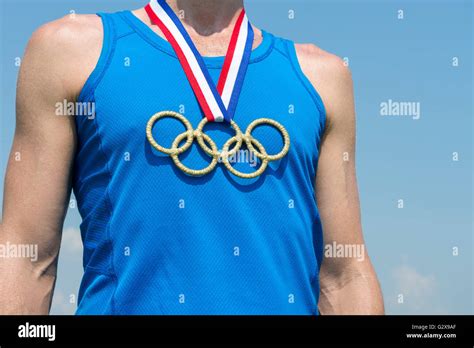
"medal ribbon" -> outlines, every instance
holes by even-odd
[[[153,24],[157,25],[173,48],[180,62],[207,120],[213,122],[232,121],[250,59],[254,37],[254,33],[243,8],[240,14],[234,28],[217,86],[213,82],[203,59],[180,20],[165,0],[151,0],[145,9]]]

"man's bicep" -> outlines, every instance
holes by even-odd
[[[362,241],[362,236],[360,226],[359,205],[355,172],[355,117],[352,81],[350,72],[341,59],[312,45],[297,45],[296,49],[301,68],[322,98],[326,111],[326,126],[324,131],[318,163],[315,194],[323,226],[324,239],[326,244],[334,242],[341,243],[358,243]]]
[[[360,208],[355,167],[355,119],[354,100],[350,72],[344,67],[335,67],[334,81],[326,84],[321,91],[327,112],[327,124],[321,147],[316,183],[316,197],[323,227],[323,236],[325,245],[324,256],[320,272],[320,284],[323,293],[321,303],[322,308],[328,313],[328,304],[338,298],[336,289],[342,289],[346,284],[372,272],[370,262],[367,256],[363,238],[360,217]],[[342,255],[345,257],[334,257],[336,250],[349,250],[357,251],[352,255]]]
[[[355,168],[355,117],[352,87],[352,82],[348,71],[343,71],[341,81],[334,86],[333,90],[325,93],[325,99],[328,116],[326,132],[322,142],[316,182],[316,196],[323,224],[326,243],[333,241],[340,243],[362,243],[362,237],[360,223],[359,202]]]
[[[57,103],[71,97],[60,76],[61,66],[55,63],[54,48],[54,42],[48,41],[41,29],[31,40],[23,60],[19,76],[17,92],[16,130],[6,173],[2,230],[2,240],[6,239],[12,243],[36,243],[41,251],[39,256],[55,254],[59,247],[61,226],[64,218],[66,204],[70,191],[70,174],[75,142],[74,122],[70,117],[56,114]]]

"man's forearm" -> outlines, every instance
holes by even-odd
[[[16,266],[11,264],[15,262],[6,262],[2,259],[0,267],[0,274],[2,274],[2,279],[0,283],[0,315],[11,314],[45,315],[49,313],[54,286],[55,278],[49,275],[39,275],[36,271],[20,265]]]
[[[383,299],[379,284],[374,272],[357,269],[352,269],[336,275],[330,275],[321,279],[321,288],[319,304],[319,309],[322,315],[349,315],[353,314],[374,315],[380,315],[384,314],[384,308]]]
[[[51,257],[32,260],[30,255],[19,255],[18,252],[13,252],[13,249],[24,250],[25,243],[15,240],[8,240],[1,225],[0,226],[0,244],[4,252],[2,254],[0,258],[0,315],[13,314],[17,315],[22,314],[37,315],[49,313],[56,277],[56,257]]]

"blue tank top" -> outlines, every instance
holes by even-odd
[[[293,43],[263,31],[263,42],[253,50],[234,119],[243,131],[256,118],[271,118],[282,124],[291,136],[291,147],[285,159],[270,163],[264,174],[254,179],[242,179],[232,175],[221,162],[212,173],[202,177],[190,177],[177,169],[170,157],[156,151],[147,141],[145,129],[148,119],[158,111],[171,110],[184,114],[195,129],[203,115],[183,70],[170,44],[129,11],[100,15],[104,28],[104,40],[100,58],[79,96],[79,102],[95,103],[95,114],[90,117],[76,117],[78,141],[73,180],[73,187],[82,219],[81,232],[84,248],[84,273],[80,288],[77,314],[316,314],[319,294],[319,273],[323,248],[322,230],[314,193],[316,172],[321,139],[325,124],[325,113],[321,98],[300,69]],[[184,126],[174,119],[162,119],[152,131],[162,146],[170,147],[175,137],[184,131]],[[271,155],[279,152],[283,143],[278,131],[270,127],[257,127],[253,134]],[[204,168],[210,159],[196,143],[179,157],[186,166],[197,169]],[[207,124],[205,130],[220,149],[234,131],[222,124]],[[224,57],[203,57],[212,77],[217,82]],[[250,172],[257,169],[258,163],[250,159],[233,164],[238,170]]]

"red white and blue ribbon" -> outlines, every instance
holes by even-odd
[[[204,62],[203,58],[196,48],[189,35],[178,17],[170,7],[165,0],[152,0],[145,8],[153,24],[158,26],[174,49],[206,118],[210,121],[220,122],[225,121],[229,122],[233,119],[249,62],[253,44],[254,34],[252,27],[249,22],[244,9],[240,13],[234,28],[217,86],[214,83]]]

